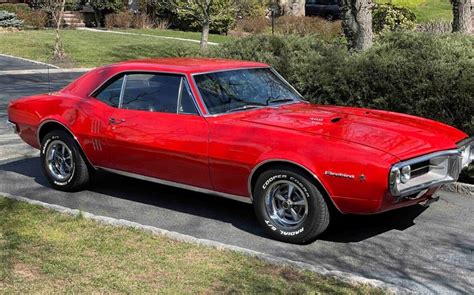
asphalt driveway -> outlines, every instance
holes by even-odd
[[[213,240],[299,261],[323,266],[329,269],[350,272],[396,284],[420,293],[435,293],[442,294],[459,293],[474,294],[474,197],[443,193],[440,201],[427,208],[417,206],[374,216],[341,216],[320,239],[308,245],[300,246],[282,243],[269,239],[264,235],[256,221],[251,205],[128,178],[103,172],[96,176],[89,190],[76,193],[65,193],[50,189],[40,170],[40,163],[34,152],[0,125],[0,151],[4,158],[0,163],[0,191],[29,198],[111,217],[128,220],[202,238]],[[74,73],[51,77],[53,82],[49,87],[44,75],[0,76],[0,124],[6,119],[5,109],[10,99],[23,95],[46,91],[60,87],[80,74]],[[11,145],[29,151],[28,157],[6,150]],[[8,141],[1,141],[9,135]]]

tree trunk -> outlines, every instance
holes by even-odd
[[[470,33],[472,27],[471,10],[471,0],[451,0],[453,8],[453,15],[452,32]]]
[[[96,23],[96,27],[99,28],[101,27],[101,12],[98,10],[94,9],[94,15]]]
[[[65,55],[63,46],[62,41],[60,35],[60,28],[61,28],[65,5],[66,0],[62,0],[58,17],[56,21],[56,34],[54,50],[53,55],[53,59],[57,61],[62,60],[64,59]]]
[[[292,16],[305,16],[305,0],[280,0],[279,2],[279,6],[281,10],[281,14],[283,15]]]
[[[362,51],[371,47],[373,43],[372,20],[372,0],[340,0],[341,11],[343,30],[351,49],[358,51]]]
[[[204,50],[207,48],[208,44],[208,39],[210,27],[210,23],[208,19],[206,19],[203,23],[202,27],[202,31],[200,43],[200,47],[203,51]]]

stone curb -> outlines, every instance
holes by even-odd
[[[122,227],[129,227],[142,230],[177,241],[214,248],[218,250],[225,250],[234,251],[250,257],[253,257],[268,263],[281,266],[295,267],[302,270],[308,270],[317,274],[334,278],[349,284],[354,285],[364,284],[381,289],[388,293],[399,294],[414,294],[415,292],[409,289],[375,279],[370,279],[351,273],[333,270],[330,270],[322,266],[317,266],[284,258],[282,258],[240,247],[226,244],[210,240],[197,238],[187,235],[137,223],[126,220],[97,215],[82,211],[48,203],[0,192],[0,197],[4,197],[15,200],[25,202],[31,204],[40,206],[66,214],[76,216],[81,215],[85,218],[99,222],[103,224]]]
[[[446,184],[440,189],[443,191],[457,193],[470,196],[474,196],[474,185],[465,183],[455,182],[453,183]]]

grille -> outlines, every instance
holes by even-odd
[[[420,176],[429,172],[430,168],[430,160],[425,160],[427,161],[424,161],[417,163],[411,165],[411,177],[414,178]]]

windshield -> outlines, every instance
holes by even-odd
[[[256,68],[254,69],[246,69],[226,71],[195,75],[194,78],[203,100],[210,114],[216,114],[274,105],[301,100],[299,94],[290,87],[277,75],[269,68]]]

